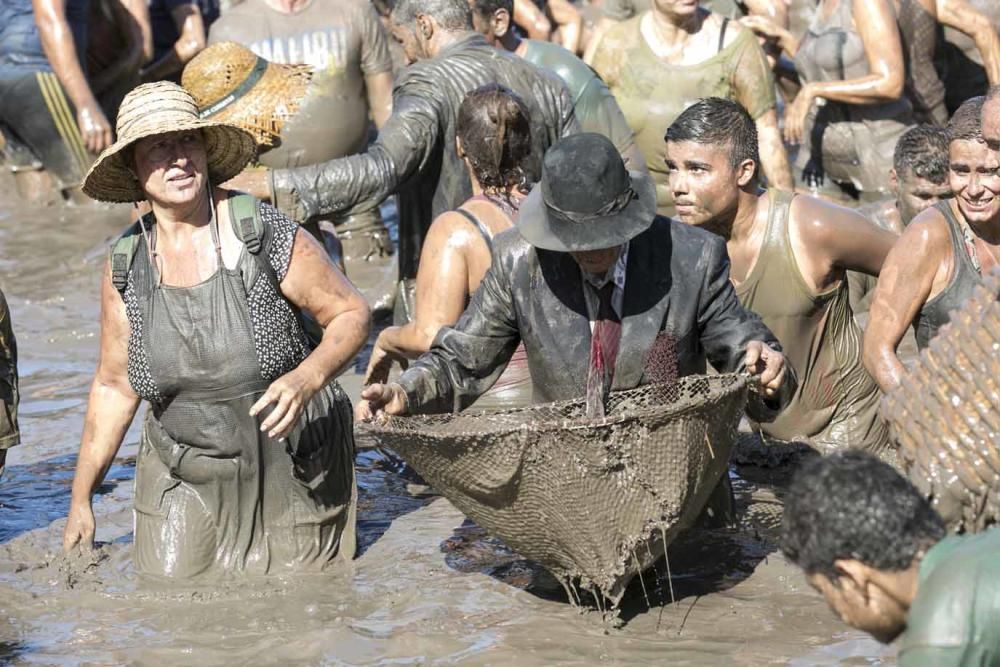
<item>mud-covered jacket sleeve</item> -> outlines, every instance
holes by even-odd
[[[711,364],[718,372],[737,372],[742,370],[747,344],[752,341],[761,341],[778,351],[782,350],[780,342],[757,314],[744,308],[740,303],[730,280],[730,265],[725,243],[721,238],[712,238],[706,247],[707,264],[698,313],[698,326],[702,345]],[[765,400],[753,394],[747,408],[748,415],[757,422],[771,422],[789,402],[797,386],[797,380],[793,369],[788,365],[782,389],[774,396]]]
[[[271,190],[274,195],[290,202],[296,219],[303,220],[319,214],[325,215],[342,212],[359,213],[372,210],[421,169],[431,156],[440,137],[440,102],[433,95],[421,94],[421,88],[403,83],[394,90],[392,113],[375,141],[366,152],[304,167],[271,171]]]
[[[457,412],[469,406],[492,386],[503,372],[520,341],[520,336],[508,271],[494,250],[493,263],[455,327],[442,327],[436,336],[429,351],[420,357],[398,380],[407,394],[409,413],[416,414]]]

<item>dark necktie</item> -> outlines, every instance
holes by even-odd
[[[608,281],[603,287],[597,290],[599,301],[598,313],[593,330],[590,354],[586,400],[587,414],[588,418],[600,418],[605,416],[605,402],[611,390],[619,347],[621,328],[621,322],[612,305],[612,297],[615,288],[614,281]]]

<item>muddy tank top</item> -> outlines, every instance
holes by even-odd
[[[644,154],[657,191],[658,214],[667,215],[674,213],[672,196],[669,188],[664,136],[671,123],[691,104],[704,97],[722,97],[740,102],[755,120],[775,107],[776,100],[772,74],[762,50],[750,30],[742,29],[732,42],[704,61],[694,65],[676,65],[665,62],[656,55],[642,34],[640,26],[645,14],[612,28],[603,39],[594,58],[593,67],[609,86],[635,135],[635,142]],[[738,26],[729,24],[728,31],[738,30]]]
[[[983,282],[982,276],[973,264],[967,251],[961,222],[955,217],[950,201],[938,202],[935,207],[944,217],[947,223],[952,246],[953,267],[952,276],[944,290],[924,304],[914,321],[914,331],[918,349],[924,349],[937,333],[940,327],[949,322],[951,311],[958,309],[972,294],[975,287]]]
[[[794,193],[771,190],[768,226],[758,257],[750,273],[735,290],[743,306],[757,313],[781,342],[788,362],[798,373],[799,386],[790,403],[774,422],[761,425],[765,433],[782,441],[805,437],[825,449],[862,448],[877,452],[888,444],[886,428],[878,415],[879,391],[874,381],[861,364],[861,332],[849,307],[847,282],[843,281],[816,295],[805,282],[792,251],[788,231],[788,217]]]
[[[817,171],[839,183],[850,184],[863,193],[872,193],[886,189],[886,175],[892,166],[893,151],[899,138],[912,122],[913,116],[910,103],[905,96],[895,101],[866,105],[856,105],[830,101],[815,105],[807,120],[805,138],[796,159],[795,172],[798,177],[805,171]],[[870,72],[862,40],[855,26],[851,0],[841,0],[829,18],[824,19],[818,12],[803,39],[795,58],[796,71],[804,82],[851,80],[868,76]]]

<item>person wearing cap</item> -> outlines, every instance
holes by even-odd
[[[541,181],[523,202],[515,228],[500,234],[494,239],[492,265],[463,315],[454,326],[440,329],[429,352],[418,359],[395,383],[370,385],[355,408],[358,420],[371,420],[379,411],[395,415],[457,411],[466,408],[497,379],[520,342],[527,354],[535,403],[586,397],[590,415],[601,415],[608,392],[706,371],[706,359],[719,372],[734,372],[744,368],[754,376],[764,396],[750,402],[751,417],[768,421],[786,404],[795,387],[794,373],[785,365],[780,344],[758,317],[741,306],[730,282],[725,242],[709,233],[657,215],[655,189],[647,173],[629,171],[612,143],[600,134],[584,133],[560,140],[545,155]]]
[[[355,556],[355,488],[350,401],[333,379],[352,359],[367,339],[370,312],[365,302],[314,239],[272,207],[215,186],[240,172],[256,153],[252,135],[236,126],[199,118],[193,98],[177,84],[162,82],[139,86],[124,98],[117,120],[117,141],[102,153],[85,178],[83,190],[98,201],[148,202],[152,210],[114,244],[102,284],[101,356],[91,390],[64,537],[65,550],[91,545],[96,531],[91,499],[112,461],[142,400],[149,402],[136,463],[134,546],[138,572],[172,578],[222,572],[264,573],[292,568],[318,568]],[[324,328],[322,338],[314,348],[300,324],[304,312]]]
[[[243,192],[268,193],[297,203],[297,220],[317,215],[372,210],[389,196],[396,193],[399,216],[398,264],[402,298],[397,298],[399,321],[409,321],[412,310],[412,292],[423,240],[434,218],[458,207],[472,195],[472,182],[455,146],[457,111],[466,94],[481,86],[496,82],[516,92],[527,105],[532,128],[533,156],[528,166],[529,181],[537,181],[544,151],[559,138],[579,130],[568,91],[559,79],[510,54],[498,51],[473,29],[468,0],[399,0],[391,13],[393,36],[402,43],[410,65],[395,79],[392,114],[366,152],[314,165],[243,175],[232,184]]]

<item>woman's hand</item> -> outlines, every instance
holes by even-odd
[[[88,549],[92,549],[96,526],[90,499],[82,502],[72,501],[63,537],[63,550],[68,553],[77,546]]]
[[[405,415],[408,410],[408,402],[406,394],[401,385],[394,383],[388,384],[374,384],[365,388],[361,395],[362,400],[355,405],[355,418],[357,422],[372,422],[379,413],[390,415]]]
[[[804,137],[806,120],[815,100],[815,95],[810,83],[803,86],[791,105],[786,108],[784,116],[784,132],[785,140],[791,144],[800,144]]]
[[[788,30],[766,17],[758,15],[749,15],[739,20],[741,24],[750,29],[757,35],[767,41],[775,43],[784,52],[793,58],[798,48],[798,42]]]
[[[268,406],[274,404],[273,410],[261,424],[260,431],[267,432],[269,437],[281,439],[286,438],[293,428],[307,405],[318,389],[301,366],[275,380],[261,397],[251,408],[249,413],[251,417],[256,417]]]

